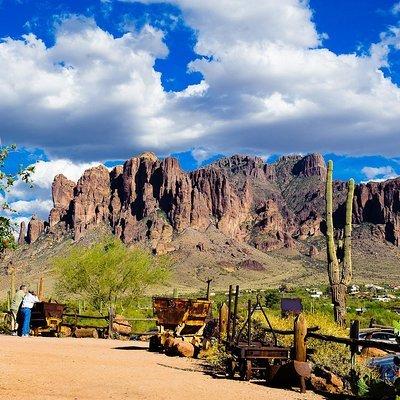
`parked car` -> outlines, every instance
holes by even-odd
[[[379,372],[381,379],[388,382],[393,383],[399,378],[400,374],[400,353],[395,354],[390,354],[386,356],[373,358],[369,363],[369,366],[375,369]]]
[[[363,332],[359,334],[359,339],[371,340],[388,343],[395,343],[399,342],[399,337],[392,332],[388,331],[376,331],[374,332]]]

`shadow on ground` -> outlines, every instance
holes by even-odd
[[[144,347],[135,345],[130,345],[132,346],[122,346],[112,348],[115,350],[148,350],[148,347]]]

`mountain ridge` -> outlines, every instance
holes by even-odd
[[[276,163],[268,164],[258,157],[239,155],[223,158],[209,165],[190,172],[183,172],[177,159],[170,157],[160,160],[152,153],[148,152],[129,159],[121,166],[116,166],[110,171],[102,165],[88,169],[76,183],[69,180],[62,174],[55,177],[52,187],[53,206],[48,221],[41,221],[33,217],[26,228],[22,224],[19,242],[33,243],[42,234],[62,235],[71,230],[75,240],[79,240],[90,227],[102,222],[109,225],[113,233],[127,243],[151,239],[153,251],[157,254],[164,251],[157,248],[157,241],[165,242],[166,237],[180,232],[189,227],[203,231],[210,225],[214,225],[225,234],[235,240],[246,242],[266,251],[283,247],[292,247],[296,239],[323,234],[325,162],[320,154],[282,156]],[[354,204],[353,222],[357,224],[370,223],[378,226],[382,233],[382,239],[398,246],[400,233],[400,178],[356,185]],[[343,205],[346,188],[345,182],[335,181],[335,221],[339,228],[343,223]],[[146,232],[137,226],[144,218],[148,228]],[[162,213],[166,218],[159,218]]]

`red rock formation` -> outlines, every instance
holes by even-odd
[[[326,174],[326,167],[325,162],[321,154],[309,154],[298,161],[294,166],[292,171],[294,175],[298,175],[307,177],[316,176],[320,176],[325,178]]]
[[[20,225],[20,228],[18,240],[18,244],[21,245],[25,244],[26,229],[26,225],[24,221],[22,221]]]
[[[72,219],[75,235],[75,239],[79,239],[89,226],[98,224],[100,222],[108,222],[109,218],[109,206],[111,198],[110,177],[109,171],[104,166],[100,166],[91,168],[85,171],[83,175],[79,180],[74,191],[74,198],[72,202]]]
[[[28,224],[28,226],[26,240],[27,243],[30,244],[36,241],[40,235],[44,232],[45,228],[45,223],[39,219],[38,219],[34,214]]]
[[[383,182],[373,182],[357,185],[355,190],[354,211],[354,219],[356,223],[361,223],[366,222],[382,226],[384,234],[384,238],[399,247],[400,243],[400,177]]]
[[[53,196],[54,206],[50,214],[50,232],[62,232],[72,229],[75,239],[79,239],[87,229],[100,223],[108,224],[114,233],[127,243],[146,240],[156,254],[162,254],[173,250],[171,244],[174,234],[184,232],[188,227],[204,231],[212,224],[229,238],[249,243],[262,250],[267,251],[287,247],[295,247],[295,240],[303,240],[310,236],[320,235],[324,214],[324,178],[326,171],[322,156],[313,154],[304,157],[298,156],[283,157],[273,164],[265,164],[261,158],[237,155],[223,159],[207,167],[188,173],[182,171],[177,160],[170,157],[160,160],[151,152],[125,161],[124,166],[117,166],[110,172],[102,165],[86,171],[76,184],[61,175],[56,176],[53,185]],[[400,231],[400,179],[382,183],[359,185],[356,190],[354,213],[354,222],[359,223],[368,222],[379,225],[379,229],[374,230],[398,246]],[[344,197],[346,192],[344,183],[335,182],[335,219],[339,226],[342,222]],[[28,240],[35,240],[44,228],[36,219],[28,230]]]
[[[52,194],[53,202],[54,206],[50,213],[49,220],[49,224],[51,228],[61,221],[65,221],[71,203],[74,197],[74,188],[76,184],[72,181],[67,179],[64,175],[60,174],[54,178],[52,186]],[[68,225],[71,221],[66,221]]]

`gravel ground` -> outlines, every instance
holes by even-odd
[[[105,340],[67,338],[63,339],[34,337],[24,338],[5,336],[0,336],[0,399],[56,400],[99,400],[105,399],[156,400],[209,400],[216,399],[243,400],[263,399],[280,400],[315,400],[324,398],[310,392],[304,395],[294,391],[274,389],[254,383],[217,379],[203,373],[199,361],[166,356],[145,351],[143,343]]]

